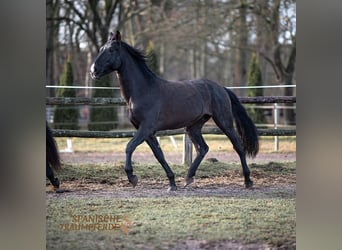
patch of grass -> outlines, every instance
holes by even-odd
[[[72,165],[68,164],[64,165],[63,170],[58,172],[57,174],[61,180],[65,181],[82,180],[86,180],[95,182],[99,182],[105,180],[115,180],[121,178],[126,178],[126,174],[124,168],[124,163],[122,162],[112,164],[99,164],[95,165],[91,164],[74,164]],[[134,163],[133,166],[134,172],[138,177],[146,179],[158,179],[162,178],[165,179],[167,178],[164,170],[159,164],[144,164]],[[197,172],[197,178],[218,176],[222,175],[222,173],[231,169],[235,169],[239,167],[237,164],[227,164],[218,162],[214,163],[203,162]],[[177,177],[185,177],[187,171],[187,167],[180,165],[171,165],[171,168]]]
[[[57,172],[58,178],[63,181],[84,180],[92,182],[111,182],[121,178],[126,178],[126,175],[123,162],[119,162],[114,164],[72,164],[74,165],[66,164],[62,171]],[[196,178],[209,178],[217,176],[222,176],[228,174],[234,170],[241,170],[241,164],[229,164],[221,162],[210,163],[212,162],[203,161],[199,167],[196,174]],[[259,170],[269,175],[286,174],[296,174],[296,162],[282,162],[280,163],[270,162],[265,164],[251,164],[249,169],[253,172],[254,169]],[[158,164],[144,164],[134,163],[133,166],[134,172],[139,178],[148,179],[161,179],[166,180],[167,178],[164,169]],[[187,173],[188,167],[181,165],[170,165],[171,168],[177,177],[185,177]]]
[[[255,169],[261,170],[267,173],[274,174],[272,175],[281,174],[296,174],[296,162],[268,162],[270,163],[262,164],[251,164],[250,167],[252,170]]]
[[[106,164],[95,164],[97,165],[89,164],[77,164],[73,165],[67,164],[63,166],[63,170],[57,172],[58,178],[63,181],[85,180],[93,182],[100,182],[104,180],[115,180],[124,174],[123,165],[119,164],[112,165]]]
[[[90,198],[48,199],[47,204],[47,249],[138,249],[144,247],[144,249],[157,249],[175,247],[182,242],[190,239],[212,241],[231,241],[243,243],[261,243],[276,246],[293,246],[295,242],[295,200],[278,198],[272,199],[257,199],[206,197],[170,197],[160,198]],[[59,226],[65,223],[72,223],[73,215],[115,215],[121,218],[125,215],[130,223],[127,235],[119,229],[110,231],[106,230],[95,231],[79,230],[65,231]]]

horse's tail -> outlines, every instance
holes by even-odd
[[[230,90],[226,88],[225,89],[229,95],[231,101],[232,109],[237,129],[240,136],[242,140],[244,149],[247,155],[254,157],[256,156],[259,150],[259,141],[256,127],[251,119],[248,115],[245,109],[240,102],[237,96]]]
[[[46,161],[56,170],[60,169],[61,168],[61,164],[56,143],[52,135],[52,133],[46,122]]]

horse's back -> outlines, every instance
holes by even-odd
[[[193,86],[195,86],[201,94],[207,109],[206,113],[211,114],[209,115],[215,119],[219,117],[219,119],[223,119],[231,121],[232,117],[232,112],[231,101],[229,96],[225,88],[216,82],[208,79],[200,79],[189,82],[193,82]]]

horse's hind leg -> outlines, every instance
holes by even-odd
[[[164,169],[166,173],[170,183],[170,188],[167,190],[172,191],[176,191],[177,189],[177,187],[175,183],[175,178],[174,174],[169,166],[166,161],[163,153],[158,142],[158,141],[154,135],[152,136],[151,136],[147,139],[146,140],[147,143],[153,151],[154,155]]]
[[[193,178],[195,175],[199,165],[208,151],[209,149],[208,145],[205,142],[201,132],[201,129],[203,125],[207,120],[206,118],[202,123],[196,124],[190,127],[187,127],[186,130],[189,136],[195,147],[197,154],[197,155],[190,167],[187,174],[185,186],[189,185],[193,182]]]
[[[221,119],[215,119],[215,117],[213,117],[215,122],[220,129],[226,134],[231,141],[233,145],[234,149],[238,154],[241,162],[245,183],[246,188],[249,188],[253,186],[253,182],[250,178],[250,171],[247,165],[246,159],[245,152],[243,148],[241,140],[235,130],[233,126],[233,121],[227,117],[221,117]]]

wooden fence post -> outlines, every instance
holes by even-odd
[[[182,163],[190,167],[190,166],[192,162],[192,142],[190,138],[186,132],[183,136],[183,158]]]
[[[277,103],[274,103],[274,129],[278,129],[278,125],[279,121],[278,122],[279,116],[278,106]],[[279,150],[279,138],[280,137],[276,136],[274,138],[274,149],[277,153]]]

